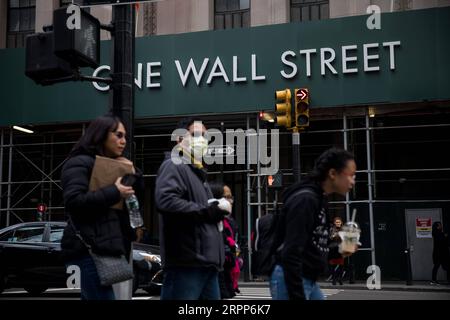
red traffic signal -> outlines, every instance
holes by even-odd
[[[37,207],[37,211],[43,213],[47,211],[47,207],[46,204],[41,203],[41,205],[40,203]]]

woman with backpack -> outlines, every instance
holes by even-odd
[[[276,300],[325,300],[324,296],[317,282],[319,275],[326,269],[328,253],[328,241],[329,237],[327,216],[328,204],[328,195],[335,193],[345,196],[352,188],[355,183],[356,164],[353,155],[346,150],[331,148],[323,153],[316,161],[312,172],[305,180],[293,185],[286,190],[283,199],[284,206],[277,228],[274,248],[276,263],[271,274],[270,287],[272,298]]]

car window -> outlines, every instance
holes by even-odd
[[[14,231],[16,230],[11,230],[5,233],[0,236],[0,241],[8,241],[10,242],[14,240]]]
[[[13,234],[12,237],[8,238],[9,239],[5,241],[14,242],[33,243],[42,242],[44,230],[44,226],[29,226],[31,227],[26,227],[15,229]]]
[[[61,241],[63,235],[64,227],[58,226],[52,226],[50,230],[50,235],[49,242],[56,243],[62,242]]]

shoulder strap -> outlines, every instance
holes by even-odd
[[[84,239],[81,235],[78,229],[77,230],[70,215],[68,215],[68,223],[71,227],[75,233],[75,234],[84,245],[85,245],[89,252],[91,252],[91,247]]]

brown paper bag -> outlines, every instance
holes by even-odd
[[[95,191],[103,187],[109,186],[114,184],[118,177],[122,177],[126,174],[134,174],[135,172],[133,164],[131,161],[123,157],[118,158],[114,159],[112,158],[99,156],[97,155],[90,179],[89,188],[90,191]],[[110,208],[116,209],[123,210],[123,198],[118,203]]]

